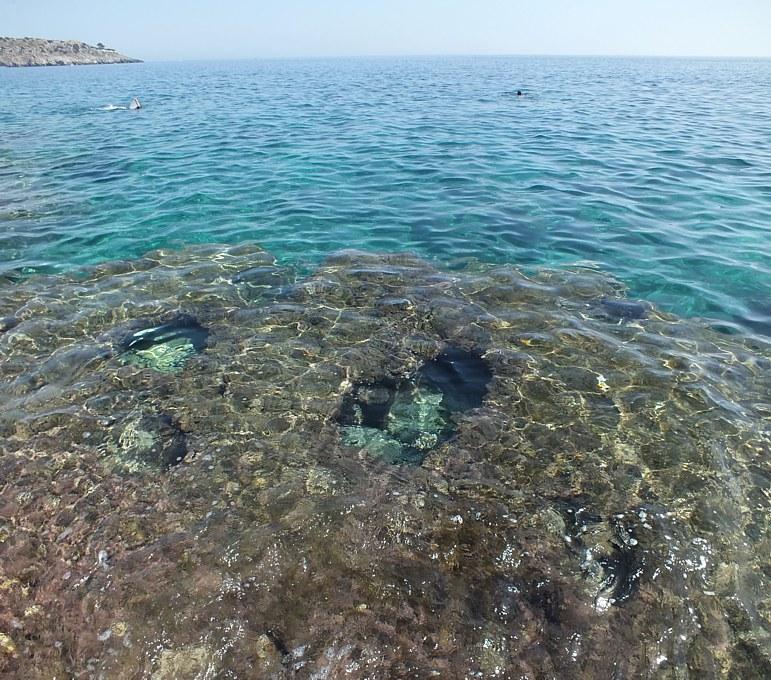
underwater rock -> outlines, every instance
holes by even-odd
[[[118,444],[123,454],[127,457],[141,463],[166,470],[181,463],[187,454],[187,441],[186,436],[172,417],[166,414],[159,415],[143,415],[125,425],[118,437]]]
[[[178,314],[166,323],[132,332],[120,342],[126,363],[142,367],[151,368],[162,373],[175,373],[181,371],[187,361],[206,347],[209,331],[198,323],[194,317],[184,314]]]
[[[49,358],[36,365],[24,376],[14,382],[13,389],[16,394],[22,394],[41,389],[46,386],[52,386],[64,384],[73,381],[88,370],[97,367],[101,362],[111,357],[111,352],[109,348],[99,345],[84,344],[64,349],[55,353]]]
[[[333,297],[344,292],[340,282],[326,279],[315,278],[312,280],[285,285],[276,290],[276,299],[299,303],[309,301],[316,297],[322,296]]]
[[[288,270],[284,268],[273,266],[257,266],[239,272],[232,277],[231,282],[235,284],[244,284],[251,287],[270,287],[283,285],[288,283],[290,279]]]
[[[195,646],[191,645],[180,649],[164,649],[157,662],[157,667],[151,675],[152,680],[169,680],[190,679],[204,676],[207,669],[211,667],[211,660],[215,655],[205,645]]]
[[[604,298],[600,302],[599,313],[609,319],[626,321],[629,320],[642,319],[647,316],[648,309],[643,303],[634,301]]]
[[[3,633],[0,633],[0,650],[6,654],[10,655],[14,655],[16,652],[16,646],[11,637]]]
[[[414,305],[408,298],[402,298],[388,297],[379,299],[375,303],[375,308],[378,313],[384,316],[391,315],[403,314],[410,311]]]
[[[14,316],[7,316],[0,319],[0,333],[6,332],[16,327],[20,322],[21,324],[21,319]]]
[[[767,677],[771,602],[768,573],[771,353],[751,343],[649,310],[644,330],[599,315],[600,301],[624,294],[600,273],[534,273],[531,285],[509,267],[476,266],[444,275],[417,263],[397,277],[363,274],[361,268],[400,262],[392,256],[357,256],[321,269],[281,293],[229,283],[234,274],[273,262],[233,248],[211,246],[173,251],[71,277],[29,277],[5,289],[0,316],[15,314],[23,323],[0,338],[0,460],[1,554],[0,600],[9,609],[0,632],[13,637],[17,656],[0,651],[1,677],[312,677],[386,678],[391,677]],[[123,366],[123,359],[174,338],[173,317],[156,314],[182,305],[216,336],[216,342],[181,338],[187,348],[206,350],[173,377]],[[414,308],[397,313],[388,300],[412,300]],[[184,456],[183,468],[161,473]],[[35,604],[47,615],[24,615]]]

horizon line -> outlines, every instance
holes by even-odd
[[[284,55],[263,55],[241,56],[166,57],[143,59],[144,62],[226,61],[316,59],[404,58],[471,57],[544,57],[567,58],[581,57],[588,58],[661,58],[684,59],[771,59],[771,53],[765,55],[751,54],[678,54],[656,53],[602,53],[580,52],[572,53],[520,52],[427,52],[421,53],[406,52],[402,53],[376,53]],[[89,43],[83,40],[68,38],[44,38],[29,36],[18,36],[0,35],[0,39],[13,39],[20,40],[27,39],[63,42],[71,41]],[[122,54],[127,54],[122,48],[110,48]]]
[[[423,58],[518,57],[579,58],[665,59],[736,59],[771,60],[771,54],[767,55],[664,54],[582,53],[459,53],[389,53],[317,55],[274,55],[219,57],[182,57],[160,58],[144,58],[143,63],[188,62],[206,61],[305,60],[381,59],[414,58]]]

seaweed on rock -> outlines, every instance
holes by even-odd
[[[136,462],[165,470],[180,464],[188,454],[186,436],[174,419],[169,414],[151,415],[142,414],[121,424],[118,439],[118,445],[121,453],[127,460]]]

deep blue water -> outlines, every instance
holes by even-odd
[[[490,57],[224,62],[0,70],[0,274],[61,270],[100,260],[138,256],[149,249],[195,242],[257,240],[282,261],[308,267],[339,247],[412,252],[454,267],[471,259],[520,265],[594,266],[610,272],[629,285],[630,295],[647,299],[676,314],[720,319],[723,329],[771,335],[771,60]],[[106,104],[125,104],[138,94],[146,107],[140,112],[102,110]]]

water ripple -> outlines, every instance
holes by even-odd
[[[139,255],[150,248],[196,242],[258,240],[284,260],[309,267],[338,247],[415,251],[429,260],[451,262],[466,259],[517,264],[562,266],[589,261],[623,280],[635,295],[682,315],[708,317],[723,329],[767,334],[771,326],[771,254],[766,243],[771,214],[771,116],[765,99],[771,83],[770,61],[565,58],[423,58],[170,64],[5,71],[0,74],[2,137],[0,159],[0,275],[64,270],[81,264]],[[123,102],[138,93],[146,106],[141,112],[101,110],[105,104]]]

